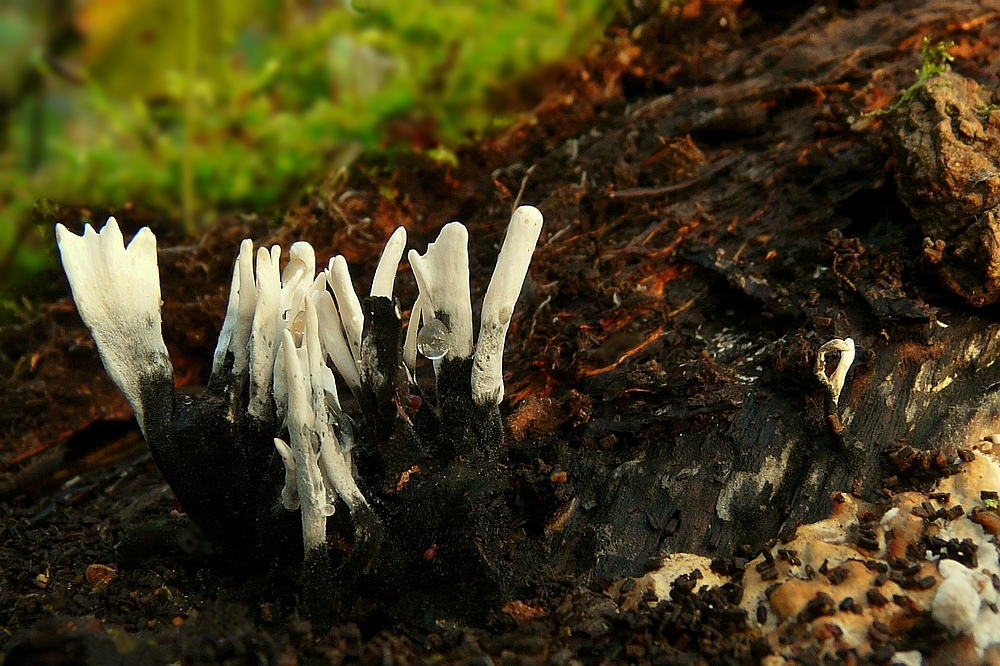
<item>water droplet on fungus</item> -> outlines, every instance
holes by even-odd
[[[432,319],[423,326],[418,333],[417,338],[417,348],[422,355],[433,361],[443,358],[449,350],[448,338],[450,333],[444,323],[437,319]]]

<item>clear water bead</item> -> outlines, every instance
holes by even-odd
[[[448,340],[449,332],[444,323],[435,318],[426,323],[420,330],[417,335],[417,347],[420,353],[430,360],[435,361],[444,357],[449,350]]]
[[[297,345],[301,345],[304,334],[306,318],[305,310],[303,309],[296,314],[289,326],[289,329],[293,335],[293,338]]]

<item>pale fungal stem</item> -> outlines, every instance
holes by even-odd
[[[326,363],[326,354],[321,347],[319,333],[319,323],[314,301],[310,299],[306,302],[305,317],[304,347],[306,351],[312,395],[312,405],[314,416],[314,435],[318,448],[317,464],[324,481],[324,495],[326,499],[325,515],[333,515],[336,497],[335,491],[337,487],[332,481],[329,463],[325,461],[335,454],[337,462],[341,463],[339,467],[335,466],[335,473],[351,475],[350,462],[345,463],[344,453],[338,436],[339,424],[336,415],[340,413],[340,404],[333,375]]]
[[[72,293],[82,319],[92,334],[107,372],[128,400],[143,431],[146,427],[141,399],[143,382],[152,378],[172,386],[172,369],[161,331],[160,296],[155,237],[148,228],[141,228],[126,248],[123,237],[115,218],[110,217],[100,234],[87,224],[83,236],[77,236],[60,224],[56,225],[56,239]]]
[[[839,404],[839,399],[845,383],[847,373],[855,358],[855,344],[852,338],[840,339],[835,338],[822,345],[819,350],[815,367],[816,377],[827,390],[835,406]],[[826,355],[831,352],[840,352],[840,358],[837,366],[832,374],[828,376],[826,372]]]
[[[325,542],[325,519],[334,513],[334,503],[338,495],[354,514],[356,508],[368,505],[353,477],[350,455],[350,435],[345,418],[340,412],[333,375],[325,363],[326,354],[320,342],[320,323],[315,306],[315,298],[308,298],[305,307],[305,327],[302,347],[297,349],[291,331],[283,331],[282,354],[288,390],[288,411],[287,424],[291,441],[291,462],[276,438],[275,445],[285,464],[286,488],[282,495],[283,505],[291,511],[290,475],[294,475],[295,495],[302,513],[304,546],[307,552]]]
[[[448,359],[466,359],[472,355],[473,344],[471,299],[469,281],[468,232],[462,223],[452,222],[442,228],[436,241],[429,244],[423,256],[411,249],[408,256],[421,296],[426,299],[422,311],[423,321],[440,320],[448,330],[447,347],[444,357]]]
[[[240,277],[240,261],[244,253],[244,245],[248,242],[248,238],[241,246],[240,254],[234,266],[226,314],[213,357],[212,375],[217,375],[221,370],[225,360],[226,352],[230,350],[233,331],[237,324],[239,309]]]
[[[522,206],[514,210],[483,304],[480,329],[471,376],[472,391],[475,402],[480,405],[499,404],[504,395],[502,361],[505,339],[515,305],[521,290],[543,223],[542,215],[536,207]]]
[[[246,238],[241,244],[240,251],[234,267],[227,313],[213,359],[212,375],[217,375],[223,369],[227,351],[233,354],[232,373],[237,374],[246,373],[249,353],[248,348],[257,296],[253,272],[253,242]]]
[[[241,245],[241,249],[238,261],[241,288],[238,313],[237,326],[233,333],[232,344],[234,356],[234,373],[246,374],[249,370],[250,341],[252,333],[252,326],[257,306],[257,289],[254,271],[254,254],[252,241],[245,239]]]
[[[320,337],[325,351],[331,358],[338,372],[352,392],[357,392],[360,386],[360,378],[359,371],[344,334],[340,318],[331,295],[325,289],[311,294],[318,315]]]
[[[353,516],[359,507],[368,507],[368,503],[359,488],[353,476],[349,451],[344,450],[338,443],[335,438],[326,438],[321,441],[319,456],[320,469],[327,485],[344,501]]]
[[[416,365],[417,345],[417,334],[421,324],[421,319],[424,302],[424,297],[419,293],[410,312],[403,347],[403,360],[411,375],[415,372]]]
[[[249,367],[251,380],[248,411],[253,416],[259,419],[269,418],[272,395],[273,369],[275,362],[275,352],[279,330],[281,291],[279,271],[280,246],[274,246],[270,252],[264,247],[258,249],[256,266],[257,286],[257,299],[251,334]]]
[[[296,486],[302,523],[303,543],[307,554],[326,545],[327,498],[318,462],[319,456],[313,441],[316,423],[315,414],[311,405],[311,388],[303,370],[291,332],[286,329],[282,333],[281,352],[287,377],[288,395],[288,411],[287,424],[292,455],[295,464]]]
[[[328,271],[328,280],[334,294],[346,337],[356,364],[360,364],[361,350],[361,340],[363,331],[364,319],[360,301],[354,289],[346,260],[343,256],[339,255],[330,260]]]
[[[395,278],[406,243],[407,235],[404,227],[398,227],[387,241],[382,253],[374,275],[370,292],[370,297],[381,297],[392,298]]]
[[[285,441],[276,437],[273,441],[285,467],[285,480],[281,495],[282,506],[289,511],[296,511],[299,507],[299,501],[297,487],[296,463],[291,450]]]
[[[318,417],[326,412],[327,399],[339,411],[341,407],[333,373],[326,363],[326,356],[320,342],[318,317],[315,302],[311,297],[305,300],[305,328],[303,342],[308,354],[308,368],[313,390],[314,409]]]

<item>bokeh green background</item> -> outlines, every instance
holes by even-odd
[[[0,297],[7,310],[31,305],[22,298],[26,281],[50,272],[52,257],[47,228],[33,222],[32,209],[40,198],[64,204],[122,208],[128,202],[158,213],[190,232],[211,224],[227,210],[257,211],[285,206],[367,151],[422,150],[447,161],[458,143],[509,122],[492,103],[509,83],[548,63],[577,55],[598,39],[621,3],[615,0],[83,0],[0,0],[0,283]]]

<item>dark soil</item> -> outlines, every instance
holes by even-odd
[[[355,166],[347,180],[333,180],[279,221],[235,216],[196,241],[181,240],[138,211],[113,211],[128,234],[147,223],[159,234],[164,330],[179,387],[205,385],[240,238],[262,244],[310,241],[321,258],[343,253],[361,286],[372,272],[382,243],[398,224],[408,228],[411,247],[424,248],[444,223],[457,218],[469,226],[474,304],[481,300],[512,206],[530,202],[545,214],[545,227],[508,336],[505,366],[508,452],[529,534],[543,565],[509,602],[475,619],[412,595],[403,606],[359,602],[307,620],[298,611],[302,584],[298,562],[275,567],[234,566],[229,555],[212,550],[188,521],[151,460],[68,297],[45,305],[31,318],[0,330],[0,494],[0,653],[3,663],[404,663],[415,662],[754,663],[772,650],[735,607],[738,584],[696,594],[694,581],[681,581],[669,598],[628,610],[604,593],[612,579],[641,575],[666,553],[687,551],[715,557],[720,571],[734,573],[764,544],[828,513],[834,490],[876,501],[884,491],[933,479],[936,470],[903,468],[889,453],[904,446],[955,453],[957,424],[970,424],[1000,380],[987,360],[1000,354],[989,342],[971,363],[961,341],[990,340],[997,329],[995,308],[973,309],[995,299],[1000,244],[991,245],[997,190],[997,55],[1000,51],[1000,6],[987,0],[791,3],[779,12],[768,3],[710,0],[622,17],[596,52],[518,87],[531,107],[514,126],[460,152],[458,169],[409,156]],[[830,338],[849,336],[859,342],[858,364],[840,402],[842,425],[812,373],[817,347]],[[861,114],[888,106],[915,81],[923,38],[954,41],[952,75],[912,94],[907,105],[884,117]],[[927,363],[958,379],[909,411]],[[987,155],[972,177],[939,166],[968,152]],[[107,211],[71,209],[49,216],[78,230],[82,214],[99,223]],[[942,122],[938,109],[955,122],[946,142],[927,139]],[[413,303],[413,286],[400,280],[400,303]],[[887,375],[898,406],[879,392]],[[859,657],[876,663],[892,655],[884,650]]]

